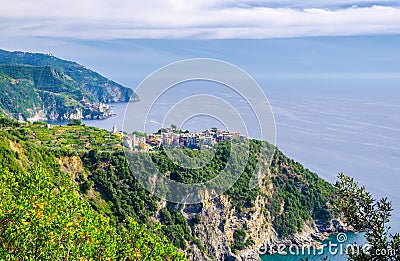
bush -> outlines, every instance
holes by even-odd
[[[66,125],[71,126],[80,126],[82,125],[82,121],[78,119],[70,119],[69,123]]]

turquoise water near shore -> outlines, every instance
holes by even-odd
[[[309,261],[321,261],[323,257],[328,257],[328,260],[333,261],[346,261],[347,257],[345,253],[346,246],[350,244],[356,243],[359,245],[365,244],[365,239],[362,234],[346,233],[347,239],[345,242],[339,242],[337,236],[338,235],[332,235],[326,240],[321,243],[327,245],[322,248],[313,250],[313,249],[304,250],[303,254],[300,250],[298,255],[293,255],[288,252],[287,251],[287,255],[276,254],[272,255],[265,255],[261,257],[263,261],[298,261],[307,257]],[[291,252],[294,253],[298,251],[294,250]]]

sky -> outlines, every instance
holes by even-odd
[[[255,76],[292,77],[326,76],[349,77],[347,74],[372,77],[398,77],[398,62],[399,54],[398,49],[400,30],[400,0],[326,0],[322,1],[312,0],[246,0],[242,1],[222,0],[161,0],[147,1],[125,0],[118,1],[72,0],[61,1],[43,0],[32,1],[20,0],[8,1],[0,0],[0,49],[49,53],[62,58],[79,62],[117,80],[129,85],[133,84],[132,78],[142,78],[159,67],[178,60],[196,57],[208,57],[226,60],[241,66]]]
[[[122,0],[118,1],[110,0],[68,0],[64,1],[42,0],[33,1],[25,0],[19,0],[9,1],[1,0],[0,19],[0,33],[3,37],[12,38],[22,36],[50,37],[62,37],[80,39],[111,39],[164,38],[219,39],[253,38],[258,39],[285,37],[325,36],[380,34],[395,34],[400,32],[400,2],[392,0],[373,1],[369,0],[325,0],[321,1],[313,0],[287,0],[281,1],[263,0],[243,1],[221,0],[156,0],[152,1],[130,0]]]
[[[400,0],[373,0],[285,0],[281,1],[267,0],[240,1],[224,0],[161,0],[147,1],[125,0],[118,1],[72,0],[61,1],[43,0],[32,1],[20,0],[8,1],[0,0],[0,49],[50,53],[61,58],[76,61],[129,86],[138,83],[133,79],[141,79],[159,67],[178,60],[197,57],[206,57],[220,59],[236,64],[256,77],[287,77],[291,78],[324,77],[369,77],[398,78],[400,21]]]

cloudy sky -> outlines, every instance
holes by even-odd
[[[378,77],[388,79],[399,79],[400,57],[400,0],[394,0],[263,0],[243,1],[221,0],[155,0],[151,1],[123,0],[67,0],[63,1],[43,0],[16,0],[10,1],[0,0],[0,49],[50,53],[61,58],[76,61],[126,85],[132,86],[159,67],[178,60],[196,57],[207,57],[225,60],[242,67],[254,76],[281,78],[316,77]]]
[[[329,36],[379,34],[393,34],[400,33],[400,2],[391,0],[372,1],[368,0],[286,0],[282,1],[264,0],[243,1],[221,0],[156,0],[152,1],[132,0],[67,0],[63,1],[43,0],[15,0],[11,1],[1,0],[0,17],[0,32],[3,37],[33,36],[38,37],[64,37],[82,39],[126,39],[149,38],[179,38],[208,39],[265,38],[311,36]]]

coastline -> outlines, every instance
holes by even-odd
[[[346,246],[353,243],[357,242],[357,244],[365,244],[366,241],[363,233],[351,232],[344,233],[347,240],[344,242],[338,242],[338,236],[344,234],[332,234],[327,238],[325,240],[321,241],[319,246],[315,248],[299,248],[300,250],[298,254],[294,255],[286,250],[283,254],[276,253],[272,255],[261,255],[259,260],[266,261],[293,261],[308,258],[309,261],[321,261],[323,257],[328,257],[328,260],[333,261],[347,261],[347,256],[345,253]]]

